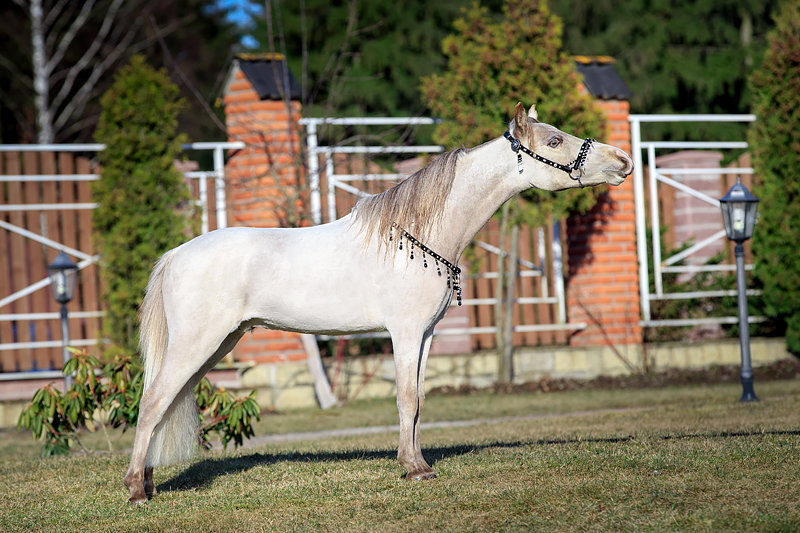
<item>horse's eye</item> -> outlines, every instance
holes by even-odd
[[[547,146],[551,148],[556,148],[562,144],[562,139],[559,137],[554,137],[548,142]]]

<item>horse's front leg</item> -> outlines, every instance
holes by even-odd
[[[400,429],[398,451],[398,461],[407,470],[406,479],[413,480],[433,479],[437,476],[425,460],[421,452],[419,428],[424,392],[420,388],[423,382],[424,364],[430,342],[430,335],[397,335],[392,333],[397,387],[397,400],[400,422]]]
[[[421,478],[412,478],[416,480],[425,479],[432,479],[437,477],[435,472],[427,463],[422,454],[421,447],[420,428],[423,409],[425,398],[425,375],[428,357],[432,340],[433,333],[433,329],[426,333],[423,340],[418,373],[417,388],[418,408],[414,423],[414,433],[415,455],[431,471]]]

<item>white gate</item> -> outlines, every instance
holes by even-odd
[[[634,166],[636,223],[642,326],[694,326],[702,324],[733,324],[738,322],[738,316],[657,319],[652,316],[652,303],[656,301],[736,296],[736,290],[704,290],[687,292],[665,291],[663,274],[674,273],[689,276],[695,273],[735,271],[735,264],[703,264],[702,260],[691,264],[680,264],[691,257],[727,242],[720,212],[718,197],[706,190],[701,190],[694,184],[686,184],[690,177],[702,177],[717,183],[717,191],[723,176],[749,176],[754,173],[751,166],[735,166],[731,167],[682,165],[678,168],[670,168],[664,160],[659,164],[658,152],[681,150],[690,151],[726,151],[747,149],[748,144],[744,141],[668,142],[642,139],[642,123],[695,122],[750,123],[757,118],[753,115],[629,115]],[[716,219],[711,223],[707,217],[702,224],[697,224],[698,233],[705,229],[702,237],[680,252],[662,258],[661,230],[664,216],[659,207],[659,184],[676,190],[677,194],[710,207]],[[648,263],[650,259],[653,265],[652,290]],[[764,317],[750,317],[750,322],[762,321]],[[648,216],[649,220],[650,245],[648,248]],[[747,294],[756,295],[757,291],[750,290]],[[685,212],[674,216],[688,216]],[[753,265],[746,265],[749,271]]]
[[[79,160],[61,155],[72,154],[93,154],[106,148],[104,144],[56,144],[52,145],[0,145],[0,186],[4,187],[0,203],[0,249],[6,252],[0,272],[4,277],[0,294],[0,366],[2,379],[20,377],[15,368],[37,370],[37,376],[59,376],[60,355],[56,360],[46,352],[61,347],[60,328],[53,326],[59,315],[46,288],[49,284],[44,267],[60,250],[75,259],[79,269],[83,270],[99,262],[100,258],[91,251],[91,232],[90,213],[97,205],[91,202],[87,182],[99,179],[87,157]],[[211,229],[210,214],[214,219],[214,228],[227,226],[224,171],[224,150],[245,148],[243,143],[210,142],[185,144],[183,150],[212,150],[214,169],[209,171],[192,170],[183,174],[190,179],[201,214],[201,226],[204,233]],[[78,286],[79,295],[81,310],[70,312],[71,346],[87,346],[99,343],[99,322],[104,314],[99,305],[97,279],[84,279],[92,288]],[[207,187],[209,180],[213,180],[212,188]]]

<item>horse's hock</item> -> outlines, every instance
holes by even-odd
[[[247,142],[247,148],[232,154],[227,166],[230,218],[232,225],[265,227],[294,226],[308,223],[302,214],[307,212],[307,198],[299,186],[304,177],[299,121],[302,111],[299,88],[280,54],[238,56],[232,64],[224,94],[224,100],[229,140]],[[587,323],[586,327],[571,334],[567,339],[571,346],[602,347],[611,344],[624,350],[642,342],[639,305],[632,179],[609,189],[590,213],[567,220],[566,240],[568,271],[566,293],[569,321]],[[608,58],[577,58],[577,66],[584,79],[582,89],[595,97],[598,106],[605,111],[609,123],[608,142],[630,153],[631,148],[628,118],[630,92]],[[245,363],[301,362],[306,357],[298,334],[257,329],[245,335],[234,351],[235,360]],[[432,353],[452,352],[452,348],[435,342]]]

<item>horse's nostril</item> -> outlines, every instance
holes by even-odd
[[[618,150],[615,155],[620,162],[623,163],[623,168],[620,170],[626,175],[631,173],[633,169],[633,163],[630,157],[626,153],[621,150]]]

